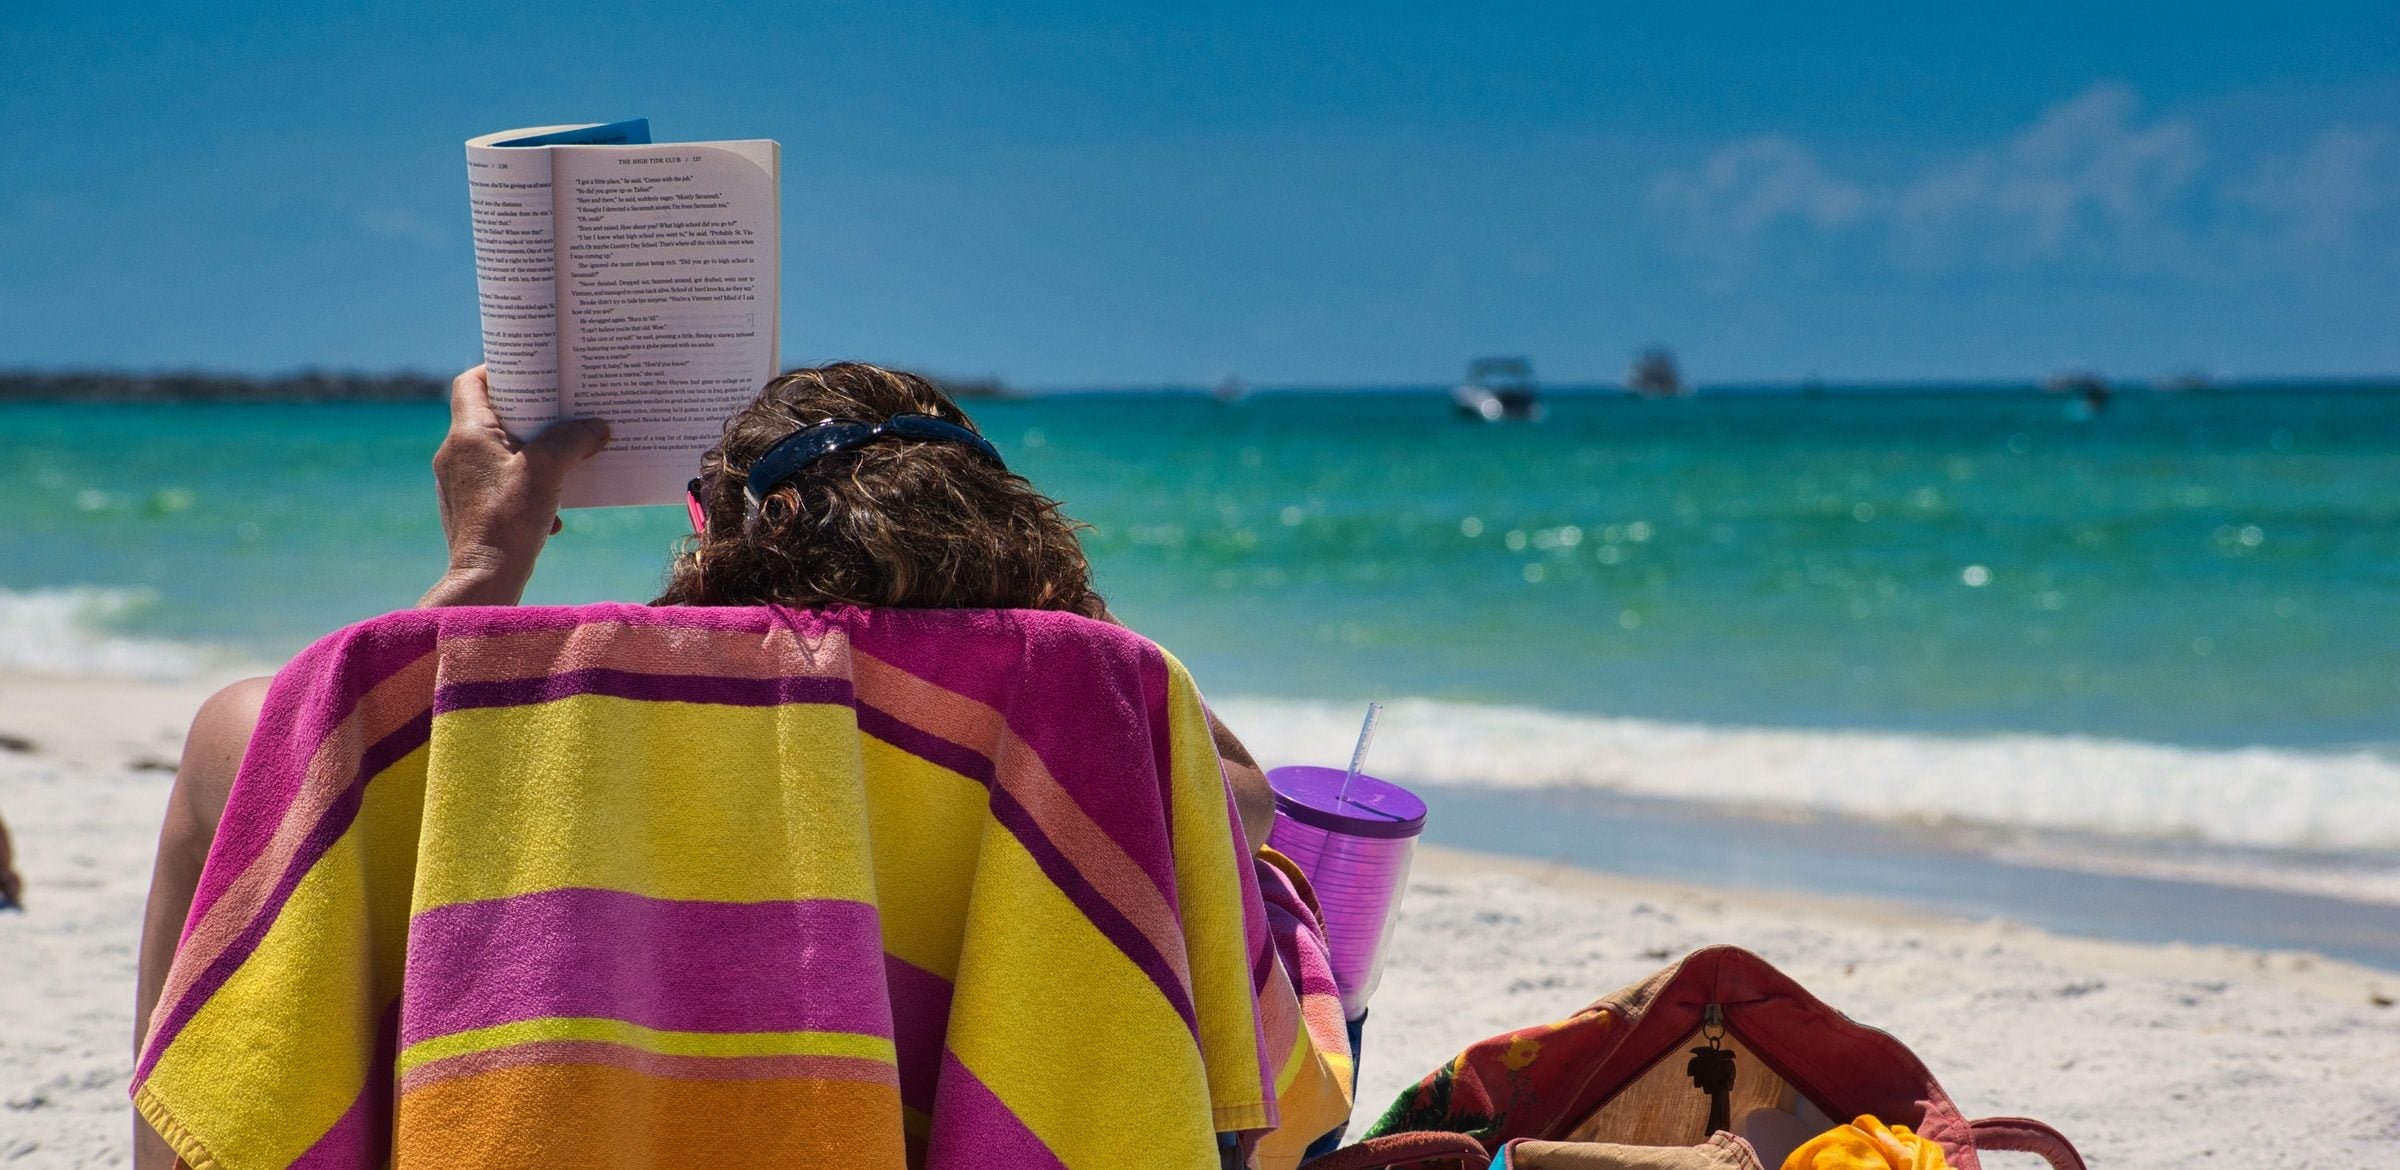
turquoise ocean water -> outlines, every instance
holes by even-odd
[[[2391,745],[2400,731],[2400,394],[2293,391],[2126,397],[2095,419],[2042,395],[1716,396],[1661,402],[1560,395],[1542,425],[1486,426],[1454,420],[1439,395],[1264,393],[1232,406],[1185,395],[1090,395],[974,404],[974,413],[1017,466],[1084,520],[1100,581],[1122,616],[1182,654],[1211,694],[1330,700],[1407,697],[1718,725],[2091,735],[2210,747]],[[440,406],[10,406],[0,407],[0,584],[19,609],[59,610],[120,639],[158,639],[270,660],[343,623],[409,603],[442,565],[426,461],[445,424]],[[545,558],[532,600],[648,599],[683,520],[677,509],[575,512]]]
[[[1438,810],[1431,838],[1667,877],[1906,897],[1956,913],[2008,913],[2070,931],[2303,947],[2400,968],[2400,388],[2390,392],[2288,390],[2124,397],[2097,418],[2038,394],[1708,395],[1673,402],[1562,394],[1539,426],[1457,421],[1439,393],[1264,393],[1232,405],[1195,395],[1086,395],[972,404],[1010,461],[1082,518],[1100,583],[1123,618],[1179,653],[1219,709],[1269,765],[1344,760],[1363,700],[1388,701],[1372,770],[1421,788]],[[427,463],[447,420],[440,405],[102,407],[0,405],[0,667],[117,674],[209,674],[268,665],[334,627],[412,602],[444,562]],[[678,507],[570,512],[531,589],[532,601],[648,600],[685,522]]]

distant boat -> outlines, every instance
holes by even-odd
[[[1529,360],[1521,357],[1485,357],[1470,361],[1464,380],[1453,389],[1454,406],[1462,416],[1488,422],[1511,421],[1540,421],[1545,412]]]
[[[1241,401],[1249,395],[1251,388],[1247,382],[1236,374],[1227,374],[1215,382],[1210,389],[1210,395],[1215,401],[1228,404]]]
[[[2166,392],[2201,392],[2215,389],[2215,382],[2212,376],[2204,370],[2195,368],[2185,370],[2166,376],[2155,383],[2155,389]]]
[[[1672,352],[1662,347],[1655,347],[1643,351],[1632,364],[1626,376],[1626,386],[1629,391],[1644,397],[1678,397],[1690,394],[1691,388],[1684,380]]]
[[[2071,368],[2054,372],[2043,380],[2042,387],[2045,392],[2075,396],[2088,416],[2096,415],[2106,410],[2112,393],[2110,385],[2098,372],[2085,368]]]

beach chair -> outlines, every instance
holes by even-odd
[[[854,1167],[1222,1166],[1280,1119],[1347,1115],[1348,1057],[1319,1052],[1279,934],[1314,925],[1245,858],[1198,694],[1174,659],[1131,632],[1065,614],[1013,612],[597,607],[413,610],[338,631],[297,657],[273,682],[133,1077],[136,1108],[192,1166],[811,1165]]]

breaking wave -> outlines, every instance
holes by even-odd
[[[2376,750],[2310,751],[2279,748],[2212,750],[2108,739],[2018,734],[1958,737],[1867,731],[1748,728],[1573,715],[1522,708],[1405,699],[1386,705],[1367,770],[1388,780],[1459,787],[1579,788],[1780,813],[1818,813],[1889,822],[2012,828],[2219,847],[2334,853],[2400,853],[2400,758]],[[1263,762],[1342,764],[1357,734],[1360,709],[1348,705],[1236,697],[1213,705]]]

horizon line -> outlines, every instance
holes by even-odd
[[[331,400],[379,397],[388,400],[439,399],[445,395],[451,377],[407,369],[381,371],[305,366],[278,373],[233,372],[202,367],[0,367],[0,402],[212,400],[239,398],[246,387],[284,401],[305,401],[311,383],[323,388]],[[2047,393],[2044,376],[1944,376],[1837,379],[1811,375],[1793,379],[1741,378],[1692,382],[1689,394],[1862,396],[1908,394]],[[2302,390],[2400,389],[2400,372],[2347,374],[2268,374],[2218,378],[2175,375],[2114,379],[2095,373],[2109,392],[2173,394]],[[1083,395],[1211,395],[1225,383],[1173,382],[1014,384],[994,375],[962,376],[917,372],[963,399],[980,400]],[[1455,384],[1447,381],[1310,381],[1251,383],[1236,379],[1240,397],[1285,394],[1444,394]],[[1556,395],[1643,397],[1620,381],[1571,379],[1539,384],[1542,391]],[[174,382],[201,383],[171,389]]]

